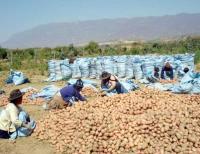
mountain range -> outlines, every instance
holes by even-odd
[[[0,43],[1,47],[12,48],[19,48],[42,47],[48,47],[65,46],[71,44],[77,45],[89,43],[87,42],[91,41],[95,41],[101,43],[105,42],[120,41],[125,41],[129,40],[134,41],[144,41],[161,39],[169,39],[183,36],[188,35],[200,35],[200,13],[194,14],[187,14],[183,13],[176,15],[169,15],[153,17],[152,16],[148,17],[123,18],[94,20],[74,22],[58,23],[52,23],[38,26],[28,30],[14,34],[7,41]]]

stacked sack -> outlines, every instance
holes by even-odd
[[[103,60],[103,58],[101,57],[97,57],[96,66],[96,77],[98,80],[100,76],[104,69]]]
[[[103,63],[104,67],[103,65],[104,71],[108,72],[112,74],[114,74],[114,67],[115,63],[112,57],[108,56],[107,56],[103,58]]]
[[[70,64],[70,65],[72,72],[72,78],[81,78],[81,72],[79,66],[79,59],[78,59],[76,60],[75,60],[73,64]]]
[[[126,64],[127,56],[125,55],[121,56],[119,56],[117,60],[117,70],[118,74],[117,74],[119,78],[123,78],[126,77]]]
[[[91,79],[95,79],[96,77],[97,72],[96,68],[96,64],[97,58],[91,58],[90,60],[89,73]]]
[[[116,75],[118,75],[117,62],[118,56],[113,56],[114,66],[113,71],[114,69],[114,75],[118,76]]]
[[[126,62],[126,71],[125,69],[126,73],[126,78],[128,79],[132,79],[134,76],[133,68],[133,64],[132,57],[130,56],[128,56]]]
[[[160,73],[164,64],[168,61],[172,66],[174,70],[174,74],[179,76],[180,72],[185,68],[183,67],[187,67],[191,70],[195,69],[194,68],[194,54],[178,54],[176,55],[147,55],[143,56],[137,55],[132,55],[126,56],[128,55],[114,56],[100,56],[93,58],[77,58],[74,63],[69,65],[69,61],[67,59],[63,61],[64,60],[50,60],[48,64],[50,73],[49,80],[51,81],[55,81],[70,77],[75,78],[90,78],[95,79],[93,78],[99,79],[99,77],[104,70],[115,75],[121,78],[125,78],[130,79],[134,78],[138,80],[142,79],[148,76],[153,73],[155,66],[160,68]]]
[[[51,60],[48,62],[48,66],[49,76],[48,81],[57,81],[59,80],[71,78],[72,72],[69,64],[69,60],[67,59],[63,60]]]
[[[133,59],[133,70],[135,79],[137,79],[138,80],[143,78],[143,74],[141,64],[142,64],[142,60],[140,56],[135,56]]]
[[[90,59],[86,58],[80,58],[79,63],[80,73],[81,71],[81,77],[84,78],[88,78],[90,74],[89,68],[90,64]]]

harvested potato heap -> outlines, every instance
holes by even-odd
[[[84,87],[81,92],[83,95],[89,97],[93,97],[98,96],[98,92],[93,89],[94,88],[88,87]]]
[[[41,105],[43,104],[45,100],[41,98],[37,98],[33,100],[30,99],[31,95],[38,92],[39,91],[35,90],[31,89],[32,90],[29,90],[25,93],[23,97],[23,102],[22,100],[23,104]],[[4,106],[8,104],[9,100],[8,102],[8,96],[4,95],[3,95],[1,96],[0,97],[0,106]]]
[[[50,111],[50,113],[38,123],[35,134],[38,139],[48,140],[56,149],[58,153],[64,152],[68,154],[93,153],[126,153],[131,152],[148,154],[177,153],[183,154],[187,153],[196,154],[200,153],[200,96],[182,95],[176,95],[165,92],[161,92],[149,89],[143,89],[127,94],[117,95],[110,97],[98,98],[85,103],[78,103],[72,107],[67,107],[66,109]]]
[[[159,82],[164,84],[169,83],[177,83],[177,81],[175,80],[165,80],[161,79],[160,81],[159,79]]]
[[[31,89],[29,90],[24,94],[23,99],[23,104],[27,104],[38,105],[42,105],[43,104],[45,100],[42,98],[36,98],[32,100],[32,99],[29,98],[33,95],[32,94],[38,93],[36,92],[40,92],[37,90]]]

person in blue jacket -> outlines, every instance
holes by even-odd
[[[77,80],[75,84],[66,86],[60,90],[60,93],[64,101],[69,103],[72,104],[76,101],[84,101],[86,100],[85,97],[83,97],[80,93],[81,89],[82,91],[83,86],[83,82],[80,78],[79,80]]]
[[[169,62],[166,62],[165,66],[162,68],[161,75],[161,79],[165,79],[170,78],[170,80],[173,80],[174,78],[173,69]]]
[[[74,102],[81,101],[86,101],[86,98],[80,94],[81,91],[84,86],[83,83],[84,82],[80,79],[78,79],[75,84],[69,85],[68,85],[64,87],[59,91],[57,95],[54,96],[54,97],[49,103],[48,109],[61,108],[63,108],[67,106],[71,106],[76,103]]]

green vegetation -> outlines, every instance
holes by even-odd
[[[149,54],[166,54],[189,53],[195,53],[195,63],[200,63],[200,37],[188,37],[181,40],[167,41],[154,41],[142,43],[143,42],[126,43],[122,43],[106,45],[101,45],[101,46],[97,43],[92,41],[88,45],[81,47],[77,47],[72,44],[68,46],[52,48],[39,48],[19,49],[11,50],[3,48],[0,48],[0,70],[9,70],[10,68],[14,69],[27,70],[36,70],[40,72],[40,74],[44,74],[47,70],[47,61],[51,59],[61,59],[78,57],[82,57],[84,56],[89,57],[93,57],[99,55],[133,55],[140,54],[138,55]]]

